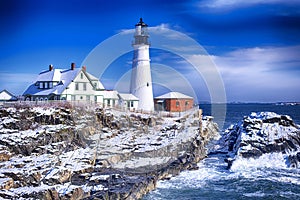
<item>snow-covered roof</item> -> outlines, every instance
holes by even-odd
[[[121,99],[127,101],[125,100],[130,101],[128,100],[134,101],[138,101],[139,99],[135,96],[133,94],[127,93],[119,93],[119,95]]]
[[[39,74],[35,82],[39,82],[52,81],[60,81],[61,79],[61,73],[62,69],[54,69],[52,70],[47,70],[40,73]]]
[[[105,97],[103,98],[105,99],[119,99],[118,92],[115,90],[106,90],[102,91],[97,92]]]
[[[99,79],[93,75],[89,73],[86,71],[84,72],[89,76],[90,80],[95,81],[97,80],[98,82]]]
[[[12,101],[17,100],[17,97],[16,97],[6,90],[2,90],[0,93],[0,101]]]
[[[28,87],[23,94],[24,95],[39,95],[44,96],[42,95],[57,94],[61,94],[66,88],[77,76],[81,70],[80,68],[75,68],[77,69],[54,69],[50,71],[45,71],[40,73],[37,78],[35,82]],[[56,82],[60,82],[56,85],[52,87],[54,88],[44,89],[39,89],[39,86],[35,83],[40,82],[45,82],[43,81]]]
[[[163,95],[156,97],[154,98],[157,99],[193,99],[193,97],[189,96],[186,95],[178,92],[170,92],[168,93],[167,93]]]
[[[99,80],[98,78],[89,73],[85,71],[85,72],[91,81],[97,81],[97,88],[95,89],[105,89],[103,85]]]

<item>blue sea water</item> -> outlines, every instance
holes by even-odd
[[[163,181],[159,181],[156,189],[145,196],[143,200],[163,200],[167,199],[190,200],[205,199],[203,200],[232,199],[300,199],[300,169],[287,168],[283,163],[280,155],[271,155],[264,160],[241,163],[240,167],[233,170],[227,170],[224,160],[224,155],[220,154],[210,156],[199,163],[199,169],[194,171],[184,171],[179,176]],[[228,104],[226,107],[226,116],[224,126],[219,129],[224,130],[230,125],[242,120],[244,116],[248,115],[252,112],[271,111],[279,114],[290,115],[297,124],[300,124],[300,106],[279,105],[269,104]],[[204,115],[211,115],[211,105],[201,105]],[[224,109],[224,105],[219,105],[220,109]],[[218,120],[218,115],[214,117]]]

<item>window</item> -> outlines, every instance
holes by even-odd
[[[81,101],[83,98],[81,95],[80,97]]]
[[[76,100],[76,96],[75,95],[71,95],[71,100],[74,101]]]
[[[96,90],[97,86],[97,83],[94,83],[94,87]]]
[[[110,105],[110,99],[107,99],[107,105]]]
[[[48,82],[45,82],[44,84],[44,88],[47,89],[48,89]]]
[[[88,101],[90,101],[90,96],[88,94],[86,97],[87,102]]]
[[[127,105],[127,107],[130,108],[130,102],[128,100]]]
[[[43,82],[40,82],[39,84],[39,88],[42,89],[44,88],[44,86]]]
[[[112,100],[112,104],[114,107],[115,103],[115,100]]]
[[[94,101],[97,102],[97,96],[94,96]]]
[[[185,106],[188,106],[189,105],[189,101],[186,101],[185,104]]]
[[[79,90],[79,84],[77,83],[75,83],[75,90]]]
[[[49,88],[53,88],[53,82],[49,82]]]
[[[83,90],[86,91],[87,87],[86,89],[87,84],[85,83],[83,83]]]
[[[179,107],[179,101],[176,101],[176,107]]]
[[[81,79],[83,79],[83,73],[81,73]]]
[[[134,102],[133,101],[129,102],[131,103],[131,107],[134,107]]]

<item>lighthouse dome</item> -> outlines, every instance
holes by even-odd
[[[145,23],[144,23],[142,18],[140,18],[139,24],[138,22],[135,26],[147,27],[149,26]]]

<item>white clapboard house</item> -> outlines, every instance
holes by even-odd
[[[87,72],[86,67],[76,68],[75,63],[72,63],[70,69],[56,69],[51,65],[49,65],[49,69],[38,74],[36,80],[30,85],[28,87],[23,94],[25,101],[43,101],[56,100],[79,101],[84,101],[93,102],[97,103],[102,104],[107,107],[114,107],[123,106],[123,104],[120,104],[121,100],[118,92],[114,90],[106,90],[98,78]],[[135,102],[139,100],[137,98],[132,100],[136,103],[130,103],[130,105],[138,106],[139,105]]]

